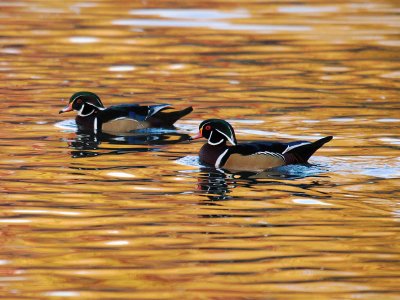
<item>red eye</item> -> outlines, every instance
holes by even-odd
[[[209,131],[210,129],[211,131],[211,126],[210,125],[206,125],[205,128],[205,130]]]
[[[78,104],[81,104],[82,102],[82,98],[81,100],[80,98],[76,100]]]

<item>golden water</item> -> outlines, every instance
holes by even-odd
[[[400,6],[398,1],[280,1],[127,1],[117,0],[75,1],[25,0],[0,2],[0,194],[0,296],[4,299],[400,299],[399,189],[400,165],[399,153],[400,137]],[[284,168],[261,174],[227,174],[200,166],[195,157],[202,143],[174,143],[186,135],[195,132],[200,121],[212,117],[227,119],[233,123],[240,141],[274,139],[282,140],[311,139],[331,134],[336,137],[310,160],[312,165]],[[57,115],[70,95],[80,89],[98,93],[106,105],[134,102],[147,103],[170,103],[177,107],[194,106],[194,113],[177,123],[177,131],[158,132],[152,137],[106,140],[76,135],[72,115]]]

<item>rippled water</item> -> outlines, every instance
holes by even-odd
[[[398,1],[308,1],[304,2],[248,1],[130,1],[115,0],[65,1],[0,1],[0,126],[0,204],[0,295],[6,299],[398,299],[400,295],[399,191],[400,97],[400,7]],[[228,119],[235,127],[239,141],[314,139],[328,134],[335,137],[311,159],[309,165],[280,167],[260,173],[233,173],[201,166],[196,155],[203,142],[186,142],[188,135],[195,133],[201,120],[213,117]],[[179,108],[192,105],[195,111],[179,122],[174,130],[149,130],[124,136],[77,135],[72,115],[57,115],[70,95],[81,89],[98,93],[106,105],[121,103],[169,103]]]

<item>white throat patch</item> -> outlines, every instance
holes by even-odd
[[[225,139],[222,139],[219,141],[215,143],[211,142],[211,139],[213,132],[212,130],[208,139],[208,144],[212,145],[215,146],[213,145],[218,145],[222,143],[224,140]]]

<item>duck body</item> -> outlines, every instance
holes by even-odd
[[[314,142],[302,141],[296,141],[287,143],[281,142],[251,142],[238,144],[233,129],[231,125],[225,121],[217,119],[212,119],[204,121],[200,125],[200,133],[192,139],[203,137],[208,138],[208,142],[201,147],[199,154],[200,161],[205,164],[217,168],[221,168],[238,171],[261,171],[280,166],[292,164],[302,164],[306,163],[313,153],[317,150],[324,144],[331,140],[331,136],[320,139]],[[228,141],[232,145],[227,145]]]
[[[77,115],[75,120],[79,131],[87,131],[113,133],[127,133],[139,129],[154,127],[168,127],[172,126],[175,120],[168,122],[167,118],[163,118],[164,112],[160,111],[171,106],[166,104],[147,106],[143,106],[136,104],[123,104],[113,106],[100,110],[96,110],[89,116],[81,116]]]
[[[193,110],[191,106],[179,111],[166,111],[172,108],[169,104],[162,104],[145,106],[137,104],[123,104],[112,106],[106,108],[96,94],[89,92],[78,92],[71,97],[67,107],[59,112],[62,113],[74,110],[78,112],[75,120],[79,131],[84,132],[89,132],[98,133],[103,132],[113,134],[124,134],[139,129],[158,127],[171,127],[178,120],[188,114]]]

